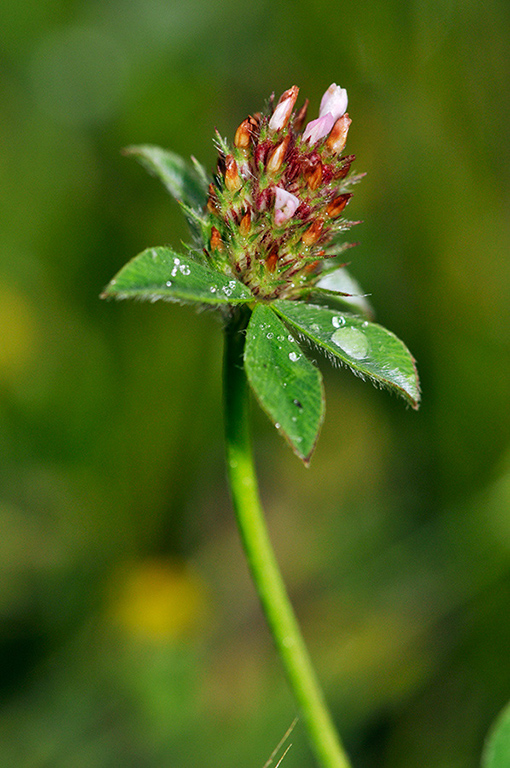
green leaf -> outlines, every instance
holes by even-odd
[[[508,768],[510,765],[510,705],[508,705],[499,716],[489,734],[484,750],[482,760],[482,768]]]
[[[253,300],[253,296],[247,287],[233,278],[215,271],[197,262],[189,255],[178,254],[166,247],[157,247],[146,250],[126,264],[109,284],[101,295],[102,298],[114,297],[118,299],[133,298],[154,301],[159,299],[180,302],[196,302],[212,305],[245,303]]]
[[[159,178],[173,197],[193,209],[202,209],[207,201],[208,192],[207,175],[195,159],[193,165],[174,153],[156,146],[148,145],[130,146],[125,150],[125,154],[134,155],[145,168]]]
[[[407,348],[393,333],[378,325],[352,315],[338,312],[326,307],[292,301],[277,300],[271,305],[286,322],[324,351],[333,362],[340,361],[350,367],[352,371],[363,378],[368,377],[375,383],[393,389],[408,400],[413,408],[417,408],[420,400],[419,383],[414,359]]]
[[[163,183],[169,192],[179,203],[187,220],[189,227],[197,242],[203,243],[207,233],[206,220],[204,214],[204,207],[207,201],[208,191],[207,173],[194,157],[192,165],[178,155],[168,150],[149,145],[127,147],[125,154],[134,155],[149,172],[155,174]]]
[[[297,455],[308,465],[316,443],[324,415],[324,400],[322,378],[319,370],[306,358],[293,337],[269,306],[258,304],[253,312],[248,327],[244,357],[246,373],[250,384],[264,410],[286,438]]]

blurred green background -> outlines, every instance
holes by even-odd
[[[121,148],[132,143],[155,143],[214,166],[213,129],[231,137],[242,119],[295,82],[316,113],[322,93],[333,80],[349,90],[352,125],[347,149],[357,154],[356,169],[367,173],[348,211],[366,222],[354,230],[351,272],[371,294],[378,320],[403,338],[418,359],[424,394],[420,412],[321,361],[326,380],[327,418],[311,468],[305,470],[256,407],[254,429],[262,489],[274,542],[306,639],[356,768],[473,768],[477,764],[487,727],[510,696],[510,386],[509,369],[510,273],[510,6],[507,0],[280,2],[141,0],[0,0],[0,660],[1,672],[0,765],[18,768],[261,768],[294,717],[295,709],[247,574],[225,485],[221,412],[221,331],[214,315],[174,306],[100,302],[97,294],[123,263],[149,245],[177,245],[188,236],[175,202]],[[303,768],[314,763],[298,722],[284,768]]]

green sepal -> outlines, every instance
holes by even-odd
[[[234,278],[220,273],[194,260],[190,254],[179,254],[166,247],[156,247],[145,250],[125,265],[108,285],[100,298],[115,298],[119,299],[134,298],[151,301],[162,300],[186,303],[196,303],[212,305],[239,304],[253,301],[253,296],[248,288]]]
[[[262,408],[285,437],[299,458],[308,464],[316,444],[324,416],[325,405],[321,373],[305,356],[292,335],[268,305],[258,304],[253,312],[248,326],[244,356],[245,368],[248,380]]]
[[[404,344],[392,333],[381,326],[350,314],[339,312],[323,306],[283,300],[276,300],[271,305],[289,326],[305,337],[324,352],[332,362],[338,361],[346,365],[356,374],[362,377],[371,379],[373,383],[392,389],[405,398],[415,410],[419,407],[420,395],[419,382],[414,359]]]

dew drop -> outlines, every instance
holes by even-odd
[[[354,359],[359,360],[367,357],[369,350],[369,343],[364,333],[356,328],[340,328],[332,334],[331,341],[339,347],[348,355]]]
[[[225,295],[225,296],[229,297],[232,293],[232,290],[227,287],[228,286],[223,286],[222,290]]]
[[[180,263],[180,259],[176,257],[175,257],[173,261],[174,261],[174,265],[178,266]]]
[[[335,328],[339,328],[345,325],[345,318],[341,316],[334,316],[332,319],[332,324]]]
[[[158,258],[158,254],[156,250],[154,249],[152,249],[151,252],[152,257],[154,260]]]
[[[234,290],[237,284],[235,280],[231,280],[230,282],[229,280],[229,288],[232,290]]]
[[[369,322],[368,321],[364,321],[362,324],[363,329],[364,328],[367,328],[369,324]]]
[[[186,276],[190,274],[190,270],[191,271],[189,266],[185,264],[181,265],[180,265],[179,269],[181,273],[182,274]]]
[[[289,354],[289,358],[292,362],[296,362],[300,359],[301,355],[295,352],[290,352]]]
[[[210,286],[210,291],[211,293],[215,293],[217,291],[217,287],[215,286]]]
[[[267,339],[270,340],[274,337],[274,334],[272,332],[268,332],[266,336]]]
[[[276,422],[275,425],[275,427],[276,429],[280,429],[281,427],[280,423]]]
[[[172,283],[169,279],[167,282],[166,280],[166,285],[167,287],[171,287]]]
[[[292,343],[295,342],[295,339],[290,333],[287,338],[288,338],[288,341]]]
[[[286,338],[282,335],[278,335],[277,339],[279,342],[283,342],[285,339]]]

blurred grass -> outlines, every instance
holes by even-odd
[[[366,222],[355,230],[351,270],[370,293],[380,321],[404,339],[419,361],[425,399],[419,413],[324,363],[329,411],[312,468],[304,471],[262,415],[253,410],[262,486],[274,541],[314,658],[357,768],[475,768],[488,724],[510,696],[509,265],[510,120],[509,5],[505,2],[343,2],[181,3],[160,0],[0,2],[0,190],[0,524],[1,764],[18,768],[80,768],[249,765],[261,768],[294,717],[294,708],[249,582],[233,523],[223,475],[220,399],[221,333],[215,318],[186,308],[103,303],[96,296],[124,261],[151,244],[177,244],[187,236],[179,213],[158,184],[119,152],[128,144],[157,143],[213,166],[213,129],[230,136],[247,113],[261,107],[268,95],[298,83],[315,111],[323,91],[333,80],[348,88],[353,122],[348,145],[367,176],[357,190],[349,213]],[[298,723],[285,766],[313,764]]]

